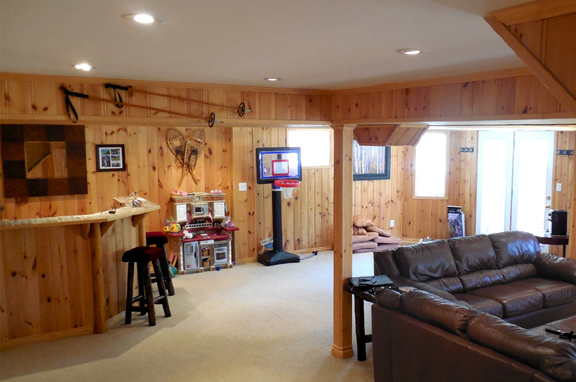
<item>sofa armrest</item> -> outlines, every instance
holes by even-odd
[[[398,275],[388,276],[395,284],[398,287],[411,287],[415,288],[431,293],[435,295],[443,298],[450,301],[458,301],[452,294],[441,289],[437,288],[425,283],[412,280],[408,278]]]
[[[541,253],[537,255],[534,265],[537,271],[537,276],[576,284],[576,260],[564,258],[549,254]]]

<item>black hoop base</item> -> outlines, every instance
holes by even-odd
[[[287,252],[281,251],[268,251],[257,257],[257,261],[265,266],[269,266],[290,263],[296,263],[300,262],[300,257],[296,255]]]

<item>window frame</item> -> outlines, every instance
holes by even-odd
[[[354,174],[353,175],[353,181],[378,180],[389,180],[391,177],[391,150],[390,146],[376,146],[385,150],[384,154],[386,162],[385,171],[382,173]],[[356,138],[352,141],[357,144]],[[362,146],[358,144],[358,147],[364,147]],[[355,146],[353,142],[353,148]],[[369,147],[375,147],[374,145]],[[353,158],[355,157],[353,152]]]

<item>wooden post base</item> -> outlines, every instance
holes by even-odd
[[[332,356],[333,356],[340,359],[344,359],[353,357],[354,354],[353,347],[351,346],[343,348],[338,346],[334,344],[331,351]]]

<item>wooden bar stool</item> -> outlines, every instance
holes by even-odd
[[[154,247],[137,247],[125,252],[122,257],[122,261],[128,263],[128,273],[127,288],[126,309],[125,324],[130,324],[133,310],[144,314],[148,313],[149,326],[154,326],[156,323],[154,304],[162,304],[166,318],[171,316],[167,295],[160,266],[160,259],[165,258],[165,254],[162,249]],[[157,281],[159,296],[155,298],[153,297],[149,263],[152,262]],[[137,267],[138,285],[138,296],[133,297],[134,263]],[[139,306],[132,305],[139,302]]]
[[[164,278],[165,286],[170,296],[175,295],[175,292],[172,281],[172,276],[170,271],[167,257],[166,246],[168,240],[166,236],[163,232],[156,231],[154,232],[146,232],[146,246],[154,245],[160,248],[164,251],[164,257],[160,260],[160,264],[162,272]]]

